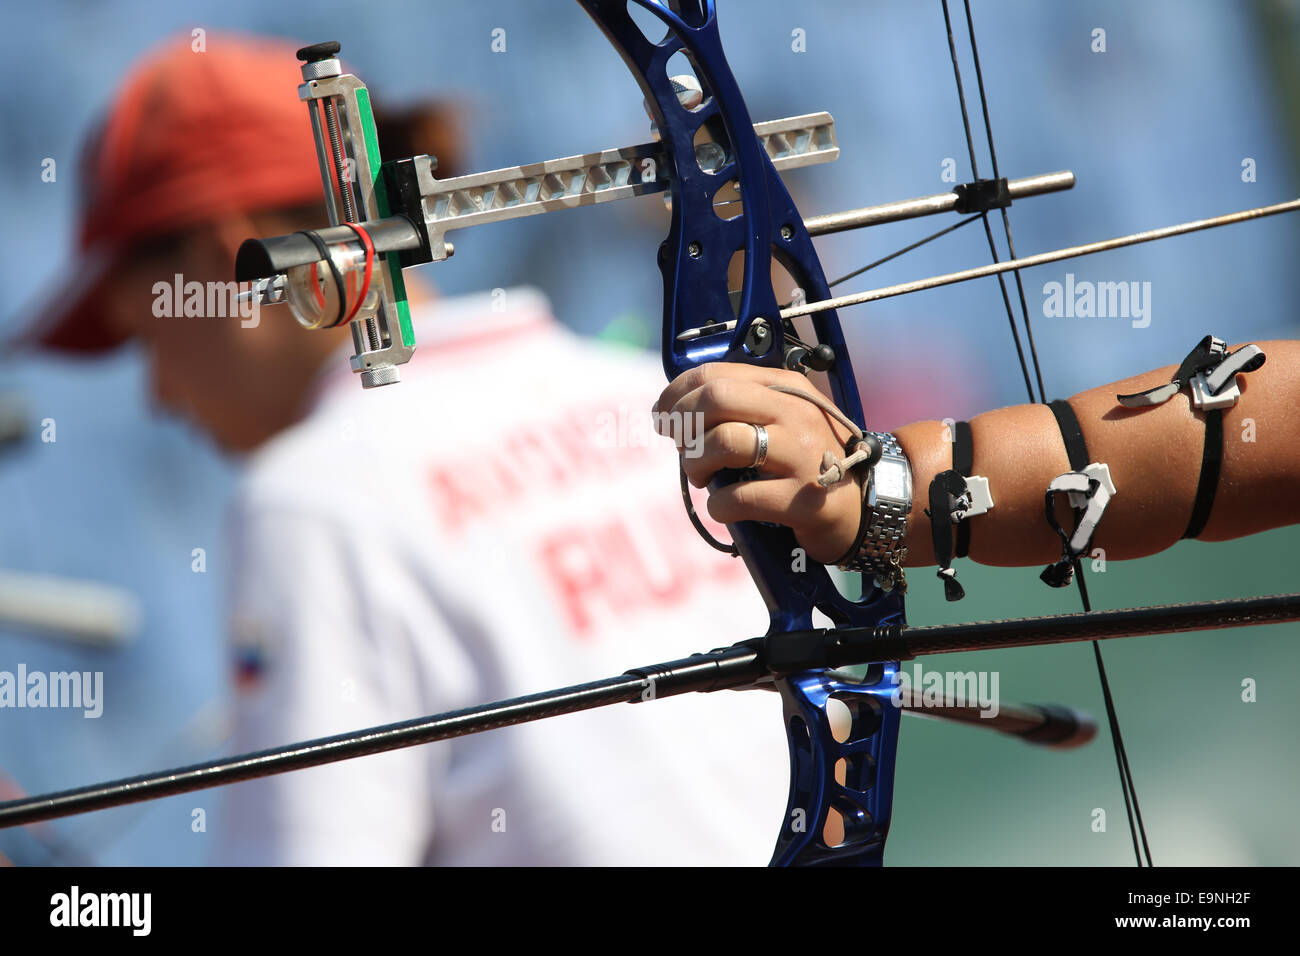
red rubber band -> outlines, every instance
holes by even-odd
[[[354,223],[344,223],[356,233],[360,239],[365,250],[365,266],[361,289],[351,310],[344,321],[351,321],[368,294],[372,277],[373,264],[375,256],[375,252],[372,240],[365,229]]]

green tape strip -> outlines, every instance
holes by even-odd
[[[392,212],[385,182],[381,173],[381,160],[372,110],[367,89],[362,88],[355,91],[366,151],[372,172],[373,182],[380,217],[389,217]],[[401,267],[395,256],[384,256],[396,302],[400,335],[403,345],[411,348],[415,347],[415,340]]]

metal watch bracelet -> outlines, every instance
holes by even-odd
[[[873,575],[876,585],[886,590],[906,586],[903,569],[907,554],[906,541],[907,520],[912,506],[912,485],[910,464],[894,435],[889,433],[868,432],[879,440],[883,453],[869,475],[858,536],[850,549],[836,564],[841,570]]]

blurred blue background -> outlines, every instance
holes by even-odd
[[[104,670],[108,699],[103,718],[85,721],[78,712],[0,711],[0,772],[33,793],[200,759],[220,751],[227,668],[221,633],[221,511],[237,470],[187,427],[151,415],[139,357],[130,348],[102,363],[30,359],[0,369],[0,392],[21,394],[32,420],[55,419],[57,442],[30,441],[0,460],[0,567],[106,581],[136,593],[144,611],[139,637],[125,649],[101,652],[17,632],[0,632],[0,669]],[[307,43],[332,38],[381,103],[435,94],[457,98],[467,117],[466,171],[646,141],[639,91],[614,51],[576,4],[508,2],[88,2],[52,0],[4,10],[0,46],[13,85],[0,106],[0,199],[8,227],[0,274],[0,332],[32,320],[21,309],[41,287],[64,276],[79,203],[74,173],[81,139],[131,62],[159,40],[197,28],[267,32]],[[1074,192],[1017,203],[1010,212],[1021,255],[1295,197],[1300,7],[1294,2],[1088,0],[1077,4],[975,0],[974,9],[1002,174],[1013,177],[1069,168],[1079,177]],[[1296,627],[1114,642],[1105,651],[1157,863],[1296,863],[1300,850],[1294,805],[1300,777],[1293,740],[1300,704],[1280,676],[1300,665]],[[840,161],[787,177],[806,215],[948,190],[943,161],[955,158],[960,180],[970,176],[938,2],[722,2],[721,20],[729,57],[756,120],[828,109],[837,121]],[[1278,218],[1034,270],[1025,282],[1050,398],[1176,361],[1207,332],[1235,341],[1294,337],[1300,222]],[[974,731],[910,720],[903,732],[890,863],[1127,863],[1132,859],[1108,740],[1071,754],[1041,753]],[[456,234],[457,257],[428,274],[446,295],[526,283],[542,288],[564,321],[581,332],[657,341],[661,283],[652,258],[663,232],[663,205],[651,198]],[[844,312],[875,428],[921,418],[961,417],[1025,399],[995,282],[986,280]],[[1226,545],[1183,544],[1152,560],[1114,564],[1091,580],[1098,608],[1296,590],[1294,528]],[[194,864],[208,856],[208,834],[191,832],[191,809],[215,803],[202,793],[0,835],[0,853],[19,863]],[[1032,572],[961,568],[970,599],[945,606],[927,574],[917,575],[909,614],[914,623],[1078,609],[1074,592],[1050,593]],[[1005,698],[1062,702],[1102,712],[1089,648],[1075,646],[951,660],[953,668],[1000,668]],[[1076,279],[1151,282],[1152,323],[1043,318],[1043,283]],[[861,289],[986,262],[985,237],[970,228],[932,244],[845,287]],[[840,275],[939,227],[925,220],[820,240],[827,275]],[[1240,703],[1240,681],[1260,680],[1259,703]],[[1108,832],[1090,831],[1092,807],[1108,809]],[[58,182],[41,182],[43,158],[58,160]],[[193,548],[206,549],[207,572],[191,571]],[[495,28],[506,30],[505,53],[490,49]],[[1242,181],[1244,159],[1255,161],[1255,182]],[[1093,52],[1095,29],[1105,30],[1106,52]],[[804,31],[806,52],[791,49],[794,30]]]

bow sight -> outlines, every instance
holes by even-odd
[[[382,163],[368,89],[355,75],[342,72],[338,42],[323,42],[298,50],[304,81],[297,91],[308,106],[330,227],[244,242],[236,259],[237,280],[254,284],[252,293],[262,305],[286,303],[299,323],[313,329],[350,325],[355,350],[351,363],[366,388],[394,383],[416,347],[401,269],[452,257],[455,246],[444,238],[450,230],[667,191],[672,187],[673,164],[659,141],[445,179],[436,179],[437,157],[423,155]],[[839,158],[833,118],[820,112],[754,124],[756,140],[778,172]],[[804,225],[812,236],[952,211],[972,213],[971,184],[951,192],[808,218]],[[997,185],[988,202],[997,203],[1072,188],[1075,178],[1067,170],[1014,180],[981,181]],[[828,346],[802,343],[786,320],[782,357],[787,367],[824,370],[831,360]],[[733,160],[725,131],[715,125],[711,135],[693,144],[702,171],[712,174]],[[696,341],[736,331],[736,292],[732,290],[732,312],[704,325],[684,329],[675,337],[681,348],[697,352]],[[734,181],[713,197],[720,216],[735,218],[744,207]],[[693,77],[673,77],[684,106],[696,108],[703,92]],[[771,327],[762,319],[748,333],[747,345],[755,352]]]
[[[298,322],[308,328],[332,328],[349,322],[354,342],[353,370],[361,373],[363,388],[398,382],[398,366],[408,361],[415,347],[401,267],[431,260],[427,237],[415,224],[421,220],[394,212],[389,197],[394,193],[392,179],[382,175],[374,120],[366,87],[353,75],[341,72],[338,42],[326,42],[298,50],[304,80],[298,95],[307,103],[331,227],[243,243],[237,255],[236,271],[239,281],[255,281],[254,292],[265,305],[286,300]],[[451,255],[449,246],[439,257]]]

